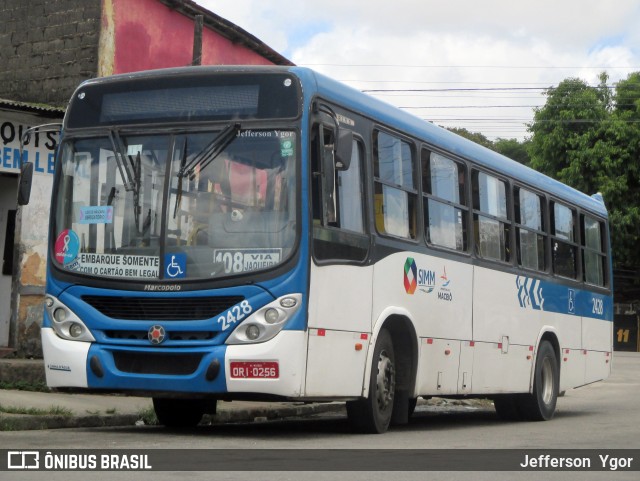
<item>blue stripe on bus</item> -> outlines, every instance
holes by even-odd
[[[518,301],[521,308],[600,319],[609,321],[613,321],[613,300],[611,296],[579,288],[566,286],[555,283],[526,276],[517,276],[515,282]]]

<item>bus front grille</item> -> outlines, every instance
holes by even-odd
[[[122,372],[137,374],[181,375],[189,375],[194,373],[197,369],[202,358],[202,354],[179,354],[149,353],[119,352],[114,352],[113,356],[116,368]]]
[[[218,333],[214,331],[167,331],[167,336],[166,340],[175,341],[193,342],[194,341],[210,341],[215,338]],[[148,342],[148,330],[105,330],[104,333],[107,338],[115,340],[142,341]]]
[[[243,296],[203,297],[168,298],[127,297],[121,296],[106,296],[84,295],[82,299],[105,316],[116,319],[131,320],[202,320],[211,318],[216,316],[244,300]]]

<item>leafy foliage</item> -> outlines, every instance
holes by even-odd
[[[491,141],[487,137],[480,133],[470,131],[464,128],[449,128],[448,130],[476,143],[488,148],[519,162],[525,165],[529,165],[529,156],[527,148],[529,141],[520,142],[516,139],[504,139],[500,138],[495,141]]]
[[[533,123],[528,127],[532,135],[528,148],[531,160],[531,167],[589,194],[600,192],[603,196],[610,213],[611,233],[614,265],[629,267],[640,266],[640,252],[637,247],[640,216],[640,73],[635,73],[617,84],[615,94],[607,85],[607,74],[600,75],[600,86],[593,87],[578,79],[567,79],[554,88],[547,89],[547,103],[535,111]]]

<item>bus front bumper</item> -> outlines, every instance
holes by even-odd
[[[301,397],[306,356],[305,332],[301,331],[282,331],[271,340],[260,344],[207,346],[186,349],[136,348],[66,340],[59,338],[51,328],[42,328],[42,339],[47,385],[54,388],[81,388],[94,390],[160,393],[207,394],[246,393],[276,395],[288,397]],[[256,369],[252,372],[236,368],[232,372],[231,363],[235,366],[277,366],[276,377],[272,369]]]

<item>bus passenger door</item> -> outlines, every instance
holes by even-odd
[[[366,265],[369,247],[369,237],[366,233],[364,215],[363,146],[360,141],[352,140],[351,161],[342,166],[336,165],[335,152],[336,132],[333,124],[322,124],[315,125],[312,136],[311,180],[312,184],[312,214],[313,260],[311,265],[310,288],[308,358],[305,396],[361,396],[367,348],[371,330],[371,302],[372,268]]]

